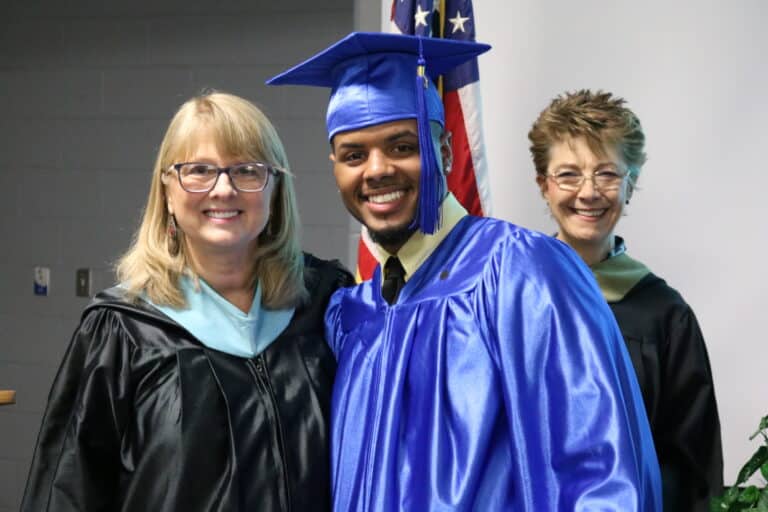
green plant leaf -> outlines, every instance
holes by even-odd
[[[737,486],[745,482],[764,464],[768,463],[768,446],[760,446],[752,456],[742,468],[740,471],[735,485]]]
[[[749,437],[750,441],[759,435],[768,428],[768,415],[762,418],[760,422],[758,430]]]
[[[739,504],[738,499],[740,495],[741,489],[734,486],[727,489],[721,497],[711,500],[710,507],[710,512],[738,512],[744,508]]]
[[[723,496],[722,500],[726,508],[733,504],[733,503],[737,502],[740,495],[741,490],[739,487],[733,486],[728,489]]]
[[[756,504],[759,498],[760,493],[757,487],[753,485],[747,487],[740,493],[738,501],[745,504],[751,505]]]
[[[764,481],[759,487],[754,485],[740,487],[758,471],[768,481],[768,414],[760,419],[759,429],[748,439],[752,440],[758,436],[762,436],[762,445],[753,454],[740,470],[736,481],[733,486],[728,487],[721,497],[713,497],[710,501],[710,512],[768,512],[768,487]]]
[[[763,487],[758,501],[756,507],[756,512],[768,512],[768,487]]]

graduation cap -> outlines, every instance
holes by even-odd
[[[413,225],[425,233],[434,233],[440,225],[440,205],[445,192],[445,181],[440,171],[432,142],[429,122],[434,121],[444,127],[444,113],[441,99],[433,81],[440,75],[490,49],[489,45],[473,42],[394,34],[355,32],[300,64],[268,80],[269,85],[304,85],[330,87],[331,91],[326,120],[329,140],[339,133],[403,119],[417,119],[421,164],[418,212]]]

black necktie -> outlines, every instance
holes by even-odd
[[[390,305],[396,302],[400,291],[405,283],[405,271],[397,257],[389,257],[384,266],[384,279],[382,289],[382,296]]]

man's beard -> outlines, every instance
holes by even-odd
[[[369,234],[372,241],[377,244],[383,247],[402,246],[418,228],[411,228],[409,223],[404,226],[391,228],[382,230],[374,231],[369,228]]]

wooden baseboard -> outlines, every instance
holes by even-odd
[[[0,390],[0,405],[6,405],[15,403],[15,396],[16,392],[12,390]]]

